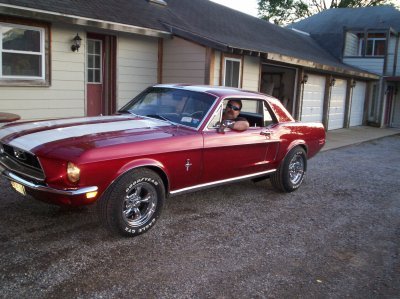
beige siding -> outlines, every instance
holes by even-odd
[[[70,50],[72,37],[76,35],[78,29],[66,29],[53,24],[52,28],[51,61],[51,86],[45,87],[24,87],[0,86],[0,110],[3,112],[9,112],[19,114],[23,120],[47,118],[67,117],[84,116],[85,107],[85,95],[84,72],[85,54],[84,43],[78,53]],[[78,31],[79,35],[84,37],[85,33]]]
[[[203,84],[205,83],[206,64],[206,48],[191,42],[175,37],[169,40],[164,40],[163,49],[162,83],[180,83]]]
[[[217,51],[215,51],[214,62],[214,66],[213,70],[214,74],[214,79],[212,83],[213,85],[218,86],[220,85],[221,66],[221,52]]]
[[[149,37],[124,34],[120,34],[118,37],[117,54],[117,109],[120,108],[146,88],[157,83],[158,67],[158,39]]]
[[[382,75],[383,73],[384,58],[344,58],[342,62],[355,66],[359,68],[373,73]]]
[[[259,91],[260,67],[260,58],[256,57],[244,56],[243,63],[243,79],[242,88],[248,90],[255,91]]]

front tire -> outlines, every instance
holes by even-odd
[[[280,191],[285,192],[292,192],[298,189],[302,183],[304,179],[306,173],[307,165],[307,156],[304,148],[298,146],[289,151],[289,152],[285,158],[281,163],[277,170],[271,177],[271,182],[274,187]]]
[[[154,172],[148,169],[136,169],[128,172],[118,179],[105,193],[100,199],[98,205],[100,220],[106,227],[110,231],[124,236],[133,237],[141,234],[153,227],[161,213],[165,200],[165,191],[163,182],[159,176]]]

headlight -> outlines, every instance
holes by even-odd
[[[79,181],[80,177],[80,170],[76,165],[71,162],[68,162],[67,169],[67,176],[69,180],[70,181],[74,183],[78,181]]]

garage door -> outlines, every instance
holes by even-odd
[[[352,100],[350,114],[350,126],[358,126],[362,125],[364,112],[364,106],[366,93],[366,89],[367,85],[366,82],[357,81],[355,86],[353,90]]]
[[[304,84],[304,90],[302,107],[302,111],[301,120],[307,122],[322,122],[323,111],[323,107],[325,88],[325,83],[326,77],[322,76],[308,74],[308,79],[306,84]]]
[[[344,121],[345,107],[346,91],[347,81],[340,79],[336,79],[335,84],[332,88],[329,109],[329,113],[328,130],[343,128]]]

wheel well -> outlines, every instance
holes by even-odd
[[[307,155],[308,153],[308,149],[306,145],[304,144],[299,144],[298,146],[302,147],[306,153]]]
[[[144,166],[139,168],[145,168],[153,171],[158,175],[159,175],[162,180],[164,184],[166,195],[168,198],[169,190],[169,181],[167,176],[163,170],[155,166]]]

